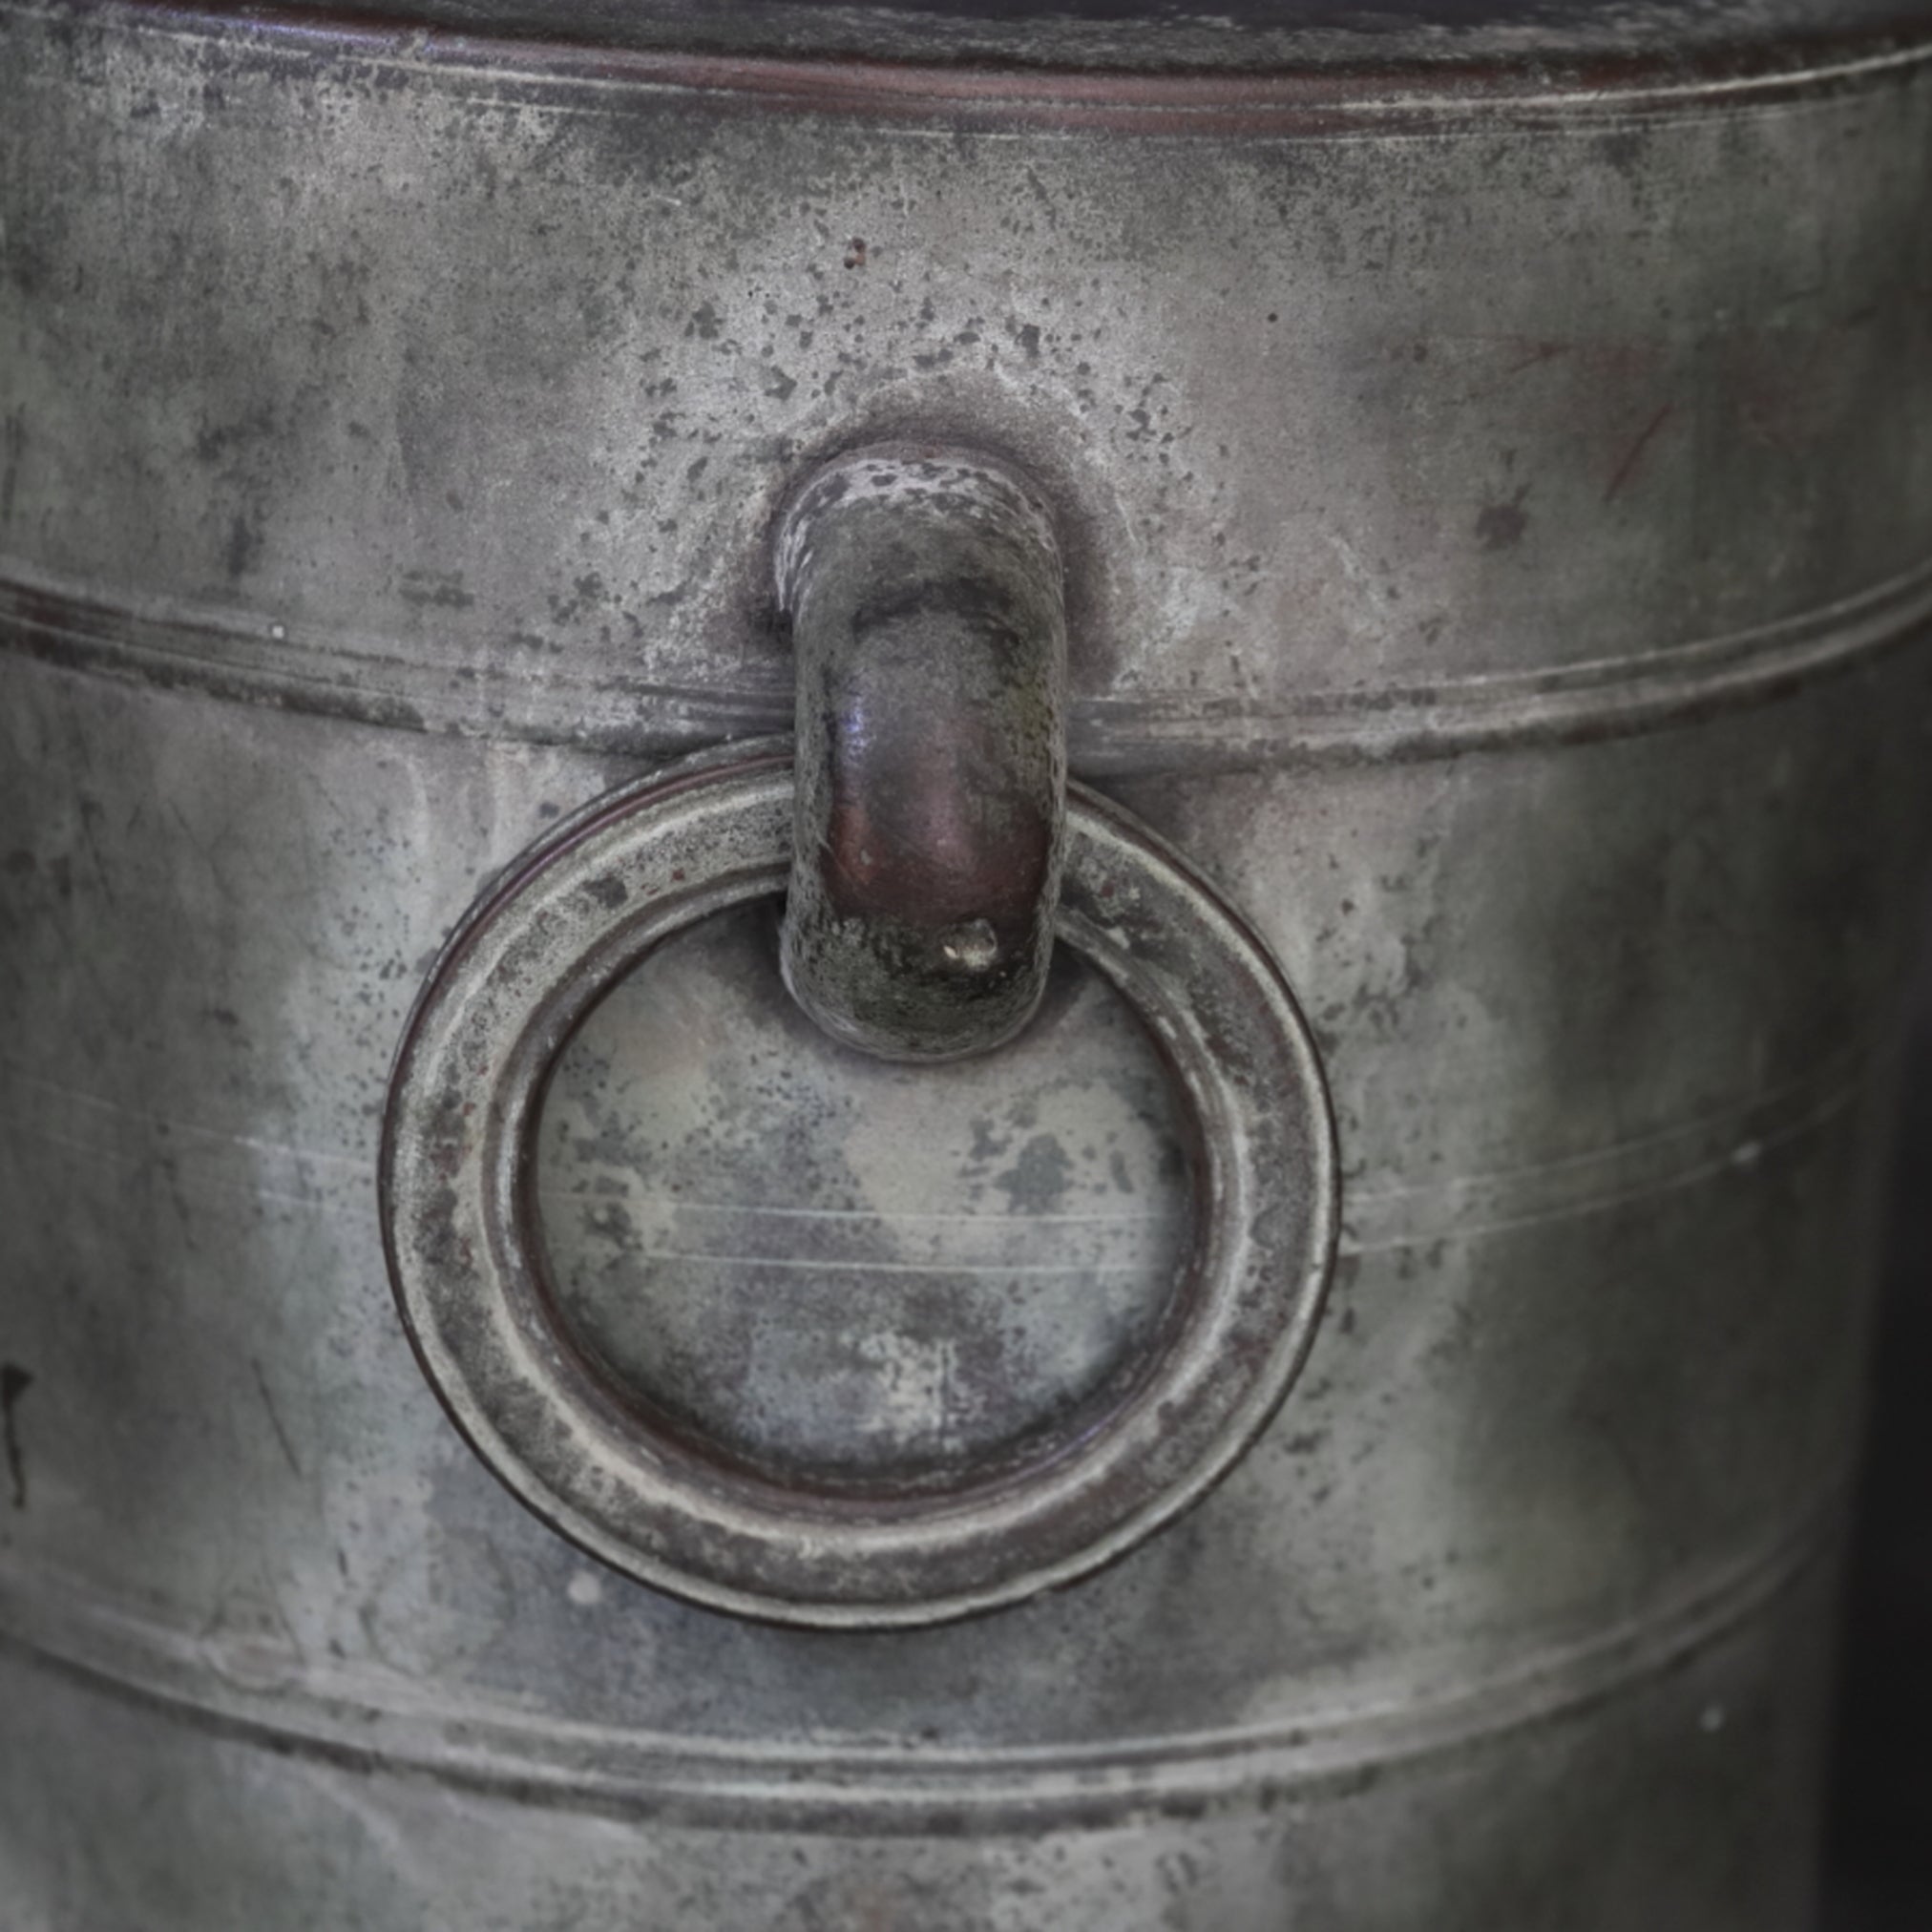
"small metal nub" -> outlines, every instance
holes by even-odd
[[[1017,1035],[1038,1006],[1051,956],[1065,818],[1065,627],[1060,554],[1047,510],[1024,480],[992,458],[956,448],[892,445],[852,452],[814,474],[784,519],[776,554],[778,591],[796,649],[797,796],[794,854],[782,943],[785,980],[803,1008],[837,1040],[887,1059],[936,1061],[992,1049]]]

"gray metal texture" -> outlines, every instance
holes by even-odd
[[[781,945],[787,987],[835,1039],[888,1058],[937,1060],[991,1049],[1009,1040],[1037,1011],[1049,969],[1064,840],[1066,647],[1061,565],[1049,510],[1014,472],[972,451],[891,445],[853,452],[814,473],[784,517],[777,542],[775,593],[796,661],[797,834]]]
[[[388,1261],[417,1353],[470,1444],[543,1517],[626,1573],[716,1607],[835,1629],[923,1625],[1026,1599],[1113,1561],[1206,1492],[1266,1427],[1305,1360],[1333,1267],[1336,1185],[1334,1137],[1313,1042],[1272,961],[1233,914],[1141,825],[1092,794],[1072,799],[1070,875],[1056,932],[1123,997],[1172,1078],[1195,1194],[1190,1249],[1138,1334],[1092,1320],[1083,1265],[1060,1265],[1048,1297],[1060,1335],[1012,1319],[1024,1265],[987,1270],[1008,1292],[986,1322],[985,1292],[899,1292],[872,1320],[846,1291],[854,1260],[814,1270],[830,1294],[793,1290],[764,1324],[867,1362],[883,1396],[914,1371],[913,1409],[935,1424],[925,1446],[863,1426],[856,1441],[808,1446],[843,1405],[816,1374],[791,1378],[791,1401],[758,1400],[737,1374],[743,1313],[730,1292],[689,1294],[684,1336],[702,1381],[724,1381],[730,1414],[720,1428],[665,1394],[662,1308],[627,1269],[599,1290],[559,1291],[541,1198],[547,1100],[587,1014],[685,928],[796,887],[790,745],[716,751],[598,799],[518,861],[452,937],[410,1021],[386,1113],[381,1184]],[[767,1115],[725,1101],[711,1108],[711,1132],[766,1129]],[[1035,1397],[990,1438],[982,1424],[1011,1403],[1016,1368]],[[602,1346],[624,1320],[643,1330],[634,1350]],[[629,1058],[646,1083],[667,1077],[634,1042]],[[620,1167],[641,1181],[654,1164],[630,1148]],[[940,1388],[920,1388],[919,1363],[944,1362]],[[724,1015],[700,1035],[726,1053]],[[775,1137],[764,1155],[778,1169],[788,1153]]]
[[[929,1932],[1796,1932],[1806,1922],[1838,1502],[1856,1428],[1895,1020],[1924,868],[1932,689],[1932,47],[1894,34],[1702,58],[1432,66],[1430,35],[1384,69],[1120,75],[469,42],[365,24],[10,4],[0,11],[0,1035],[8,1140],[0,1179],[0,1861],[10,1932],[896,1929]],[[1251,920],[1308,1011],[1333,1093],[1343,1180],[1338,1270],[1304,1374],[1272,1425],[1197,1508],[1069,1588],[934,1631],[804,1631],[692,1606],[590,1562],[508,1496],[452,1429],[410,1355],[384,1278],[374,1171],[389,1060],[423,975],[490,879],[545,830],[669,754],[787,724],[792,667],[772,609],[768,545],[788,493],[825,457],[893,438],[984,447],[1039,481],[1065,558],[1072,768],[1152,826]],[[1002,1438],[1147,1334],[1190,1236],[1184,1122],[1144,1028],[1070,956],[1013,1046],[954,1066],[897,1067],[836,1050],[784,998],[769,906],[695,924],[612,990],[558,1061],[537,1127],[536,1186],[560,1298],[665,1399],[832,1458],[920,1459]]]

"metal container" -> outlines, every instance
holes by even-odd
[[[1932,13],[1808,0],[1660,10],[1251,7],[1196,21],[1145,7],[891,9],[446,0],[376,19],[12,0],[0,4],[0,1916],[10,1932],[1795,1932],[1806,1925],[1838,1517],[1858,1420],[1867,1285],[1932,757]]]

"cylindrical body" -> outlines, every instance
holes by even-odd
[[[1170,24],[877,13],[875,60],[853,60],[865,10],[665,9],[539,18],[454,7],[506,36],[8,0],[0,13],[0,1917],[18,1931],[1153,1932],[1803,1932],[1838,1515],[1856,1431],[1889,1066],[1932,785],[1932,32],[1830,6],[1719,7],[1641,24],[1588,7],[1564,31],[1425,6],[1413,26]],[[673,753],[789,724],[793,668],[771,601],[770,536],[800,479],[843,450],[912,440],[987,451],[1051,504],[1065,575],[1071,770],[1150,822],[1244,916],[1284,969],[1321,1049],[1341,1167],[1340,1251],[1307,1365],[1271,1425],[1205,1500],[1101,1572],[942,1629],[817,1630],[702,1608],[601,1567],[521,1508],[451,1428],[411,1356],[386,1279],[374,1176],[389,1062],[422,975],[465,910],[545,827]],[[1045,1338],[1098,1304],[1125,1334],[1188,1213],[1152,1055],[1070,965],[1018,1045],[956,1068],[821,1066],[802,1112],[777,1075],[815,1051],[777,980],[775,919],[704,925],[663,998],[609,1003],[556,1082],[550,1236],[604,1358],[632,1360],[601,1282],[656,1312],[637,1374],[836,1468],[996,1440],[1031,1384],[904,1341],[773,1355],[786,1309],[938,1279],[949,1321],[989,1282]],[[719,1066],[773,1042],[729,1115]],[[628,1037],[651,1078],[605,1078]]]

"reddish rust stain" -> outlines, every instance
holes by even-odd
[[[1634,473],[1648,447],[1675,410],[1674,402],[1667,402],[1659,408],[1635,438],[1608,480],[1603,498],[1606,505],[1615,499]]]

